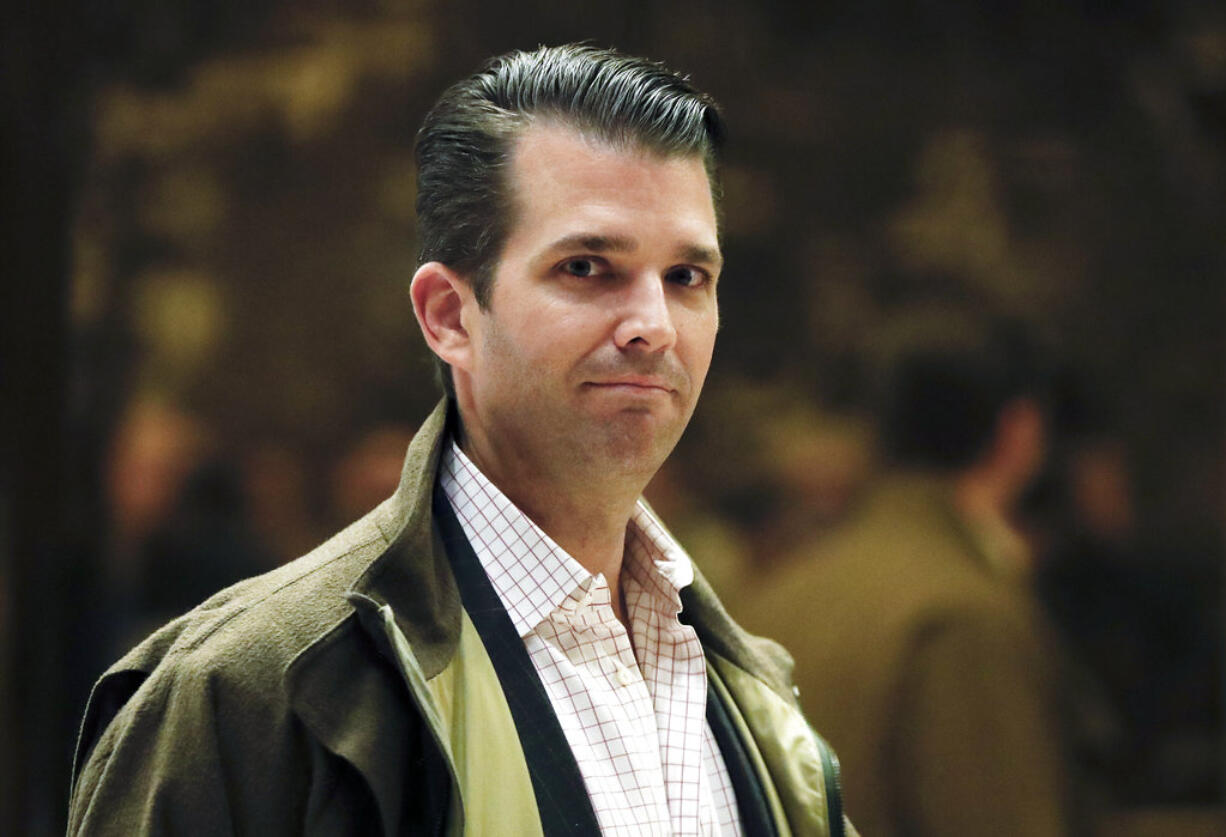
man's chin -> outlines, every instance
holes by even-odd
[[[610,460],[618,462],[627,470],[654,472],[671,452],[685,427],[676,416],[661,416],[658,411],[625,409],[605,418],[601,428],[602,446]]]
[[[641,437],[646,444],[659,437],[667,437],[678,435],[684,429],[685,419],[670,402],[665,404],[625,404],[610,408],[599,409],[591,412],[591,420],[599,427],[618,436],[632,437]]]

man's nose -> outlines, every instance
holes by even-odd
[[[656,352],[669,348],[675,343],[677,335],[669,305],[666,285],[662,276],[658,273],[645,272],[634,277],[625,290],[622,315],[615,331],[614,339],[619,349],[636,348],[650,352]]]

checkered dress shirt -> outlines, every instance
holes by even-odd
[[[474,551],[526,647],[576,759],[604,835],[740,835],[741,826],[728,770],[706,719],[707,686],[705,657],[696,633],[677,619],[681,609],[680,590],[692,582],[694,572],[688,556],[640,501],[627,529],[621,581],[633,639],[614,615],[606,578],[589,573],[509,500],[453,443],[443,456],[441,485]]]

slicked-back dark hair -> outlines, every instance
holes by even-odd
[[[720,193],[717,167],[725,136],[723,119],[714,100],[691,85],[687,78],[654,61],[588,45],[570,44],[527,52],[515,51],[491,59],[480,71],[447,89],[426,117],[417,137],[417,230],[420,243],[419,264],[438,260],[470,282],[479,305],[488,308],[496,265],[515,220],[515,203],[507,175],[516,138],[534,121],[551,119],[618,148],[640,147],[665,156],[697,156],[703,160],[718,212]],[[449,369],[439,367],[445,390],[454,398]]]

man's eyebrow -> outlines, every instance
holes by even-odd
[[[547,248],[550,252],[574,250],[581,250],[592,253],[613,252],[631,252],[637,249],[638,241],[632,237],[586,233],[577,233],[558,239]],[[717,267],[723,266],[723,257],[718,249],[699,245],[683,245],[677,251],[677,258],[682,261]]]
[[[621,236],[612,236],[588,233],[576,233],[557,240],[547,248],[551,251],[582,250],[595,253],[606,252],[629,252],[638,248],[638,242],[633,238]]]
[[[678,254],[681,260],[701,265],[709,265],[717,268],[722,267],[723,257],[720,250],[698,245],[687,245],[679,249]]]

